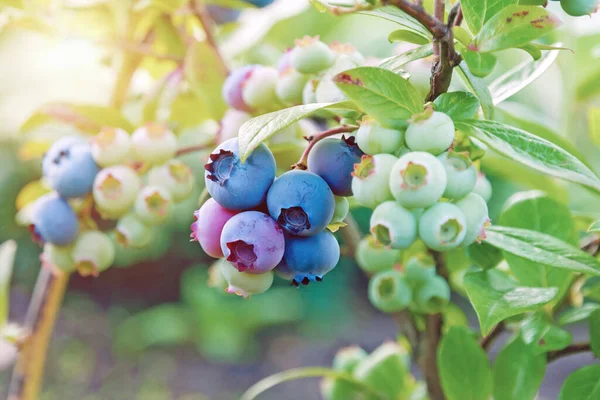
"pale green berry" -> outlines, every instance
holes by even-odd
[[[492,187],[489,181],[483,173],[479,173],[477,177],[476,183],[473,192],[479,195],[484,199],[486,203],[489,202],[492,196]]]
[[[417,220],[414,214],[394,201],[387,201],[377,206],[371,216],[370,223],[370,230],[378,242],[395,249],[404,249],[409,247],[413,244],[417,237]]]
[[[441,161],[429,153],[423,152],[411,152],[400,157],[393,167],[390,174],[389,183],[392,194],[399,203],[405,207],[410,208],[426,208],[436,203],[442,196],[446,188],[447,178],[445,170]]]
[[[71,254],[76,270],[83,276],[98,276],[99,273],[107,269],[113,264],[115,257],[115,247],[109,236],[102,232],[93,230],[82,232],[77,238],[73,246]]]
[[[407,308],[411,301],[412,295],[411,289],[405,280],[403,274],[399,271],[393,269],[388,271],[380,272],[373,276],[369,283],[369,299],[372,305],[381,311],[389,313],[392,312],[397,312]]]
[[[246,80],[242,89],[242,96],[245,104],[246,104],[252,109],[262,110],[267,109],[272,109],[273,107],[278,101],[277,95],[275,89],[278,78],[278,72],[275,68],[262,66],[258,66],[254,68],[250,77]]]
[[[292,51],[290,57],[291,65],[299,72],[303,74],[310,74],[319,72],[330,67],[333,63],[335,59],[334,53],[332,51],[326,44],[320,41],[318,37],[311,37],[307,36],[302,39],[296,40],[296,46]]]
[[[464,197],[474,189],[477,179],[477,172],[475,167],[469,158],[468,153],[456,153],[452,151],[441,153],[438,157],[443,163],[447,177],[447,184],[443,196],[450,199],[456,199]]]
[[[393,196],[389,185],[389,177],[393,167],[396,163],[398,159],[392,155],[386,154],[378,154],[374,156],[363,155],[360,163],[354,165],[354,169],[352,183],[352,190],[355,200],[360,204],[369,208],[373,208],[385,201],[393,200]]]
[[[172,204],[172,196],[168,190],[159,186],[145,186],[139,193],[135,202],[134,207],[135,212],[139,219],[145,224],[152,225],[156,225],[164,222],[169,215]]]
[[[277,96],[284,104],[295,105],[302,104],[303,98],[303,91],[306,84],[309,79],[309,76],[300,73],[292,68],[289,68],[279,74],[275,89]]]
[[[346,43],[342,43],[334,42],[329,46],[335,55],[336,59],[342,58],[346,58],[358,65],[363,65],[367,62],[364,57],[352,44]]]
[[[124,163],[130,155],[131,143],[130,135],[122,129],[118,128],[103,128],[94,138],[91,143],[91,149],[94,160],[101,168]]]
[[[316,89],[318,85],[318,80],[310,79],[305,85],[303,89],[302,96],[302,103],[306,105],[307,104],[313,104],[317,102],[316,97]]]
[[[419,221],[419,236],[429,248],[438,251],[443,251],[458,247],[462,244],[466,234],[466,217],[462,210],[453,204],[447,203],[438,203],[425,211]]]
[[[97,208],[102,215],[108,218],[116,219],[127,213],[135,201],[141,186],[141,181],[136,171],[129,167],[122,165],[103,168],[97,175],[94,181],[93,190],[93,197]]]
[[[349,203],[346,197],[338,196],[334,196],[335,200],[335,207],[333,216],[329,224],[337,224],[342,223],[348,214],[349,210]]]
[[[444,113],[428,110],[423,113],[413,117],[412,121],[409,125],[406,132],[406,143],[409,148],[414,151],[424,151],[437,156],[449,148],[454,140],[455,130],[454,124],[451,118]]]
[[[450,288],[447,282],[441,276],[434,276],[423,284],[416,293],[415,300],[415,306],[416,310],[423,313],[432,314],[441,312],[449,302],[450,298]]]
[[[58,269],[66,273],[70,273],[76,270],[73,259],[71,255],[72,250],[72,246],[57,246],[50,243],[44,243],[43,252],[41,256],[42,264],[49,267]]]
[[[153,164],[161,164],[173,158],[177,150],[177,138],[174,133],[165,126],[157,123],[147,123],[134,131],[131,138],[132,144],[132,151],[136,160]]]
[[[401,148],[404,142],[404,133],[398,130],[385,128],[371,118],[363,120],[357,132],[357,143],[360,149],[367,154],[376,155],[374,154],[385,153],[393,154]]]
[[[116,239],[117,243],[124,247],[140,248],[146,246],[150,241],[152,237],[152,233],[148,226],[144,224],[140,218],[135,213],[129,213],[119,220],[116,227]]]
[[[334,357],[332,364],[334,370],[340,371],[348,373],[352,373],[355,368],[359,362],[366,358],[368,354],[365,350],[360,347],[356,346],[350,346],[339,349]]]
[[[490,224],[490,222],[487,205],[484,199],[476,193],[470,193],[465,197],[454,203],[464,214],[466,218],[466,233],[462,245],[467,246],[475,242],[480,242],[486,237],[485,230]]]
[[[224,259],[219,259],[210,266],[208,270],[208,278],[207,285],[210,287],[215,288],[221,291],[226,291],[229,286],[229,284],[223,275],[220,265],[222,263],[229,263]]]
[[[390,248],[380,243],[372,236],[367,236],[360,241],[357,247],[356,256],[356,261],[360,268],[367,273],[373,273],[391,269],[398,262],[400,255],[400,250]]]
[[[180,202],[187,198],[193,191],[195,184],[195,179],[191,170],[186,164],[178,160],[171,160],[163,165],[152,168],[148,174],[148,182],[150,185],[162,187],[168,190],[170,193],[174,202]]]
[[[404,265],[405,278],[415,294],[427,281],[436,276],[436,272],[435,265],[421,257],[414,256],[407,260]]]
[[[221,262],[219,265],[221,272],[229,285],[226,291],[229,293],[234,293],[245,298],[247,298],[254,294],[258,294],[263,293],[269,289],[273,283],[274,275],[273,271],[269,271],[261,274],[253,274],[245,272],[240,272],[230,262]]]
[[[347,99],[347,97],[338,87],[334,79],[335,76],[344,71],[360,66],[348,58],[337,58],[335,61],[333,66],[323,74],[315,92],[316,102],[321,103],[338,102]]]

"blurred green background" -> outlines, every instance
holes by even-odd
[[[168,228],[156,233],[149,251],[119,251],[117,265],[96,279],[73,276],[50,348],[43,399],[127,399],[232,400],[258,379],[280,370],[307,365],[329,365],[337,348],[357,342],[369,351],[397,334],[393,321],[371,307],[366,298],[366,280],[348,256],[321,284],[295,289],[280,279],[268,293],[246,300],[225,294],[207,285],[209,260],[188,237],[194,202],[182,203]],[[0,242],[14,238],[19,245],[11,292],[11,320],[22,321],[39,267],[40,248],[31,242],[26,228],[17,225],[17,195],[27,183],[40,177],[40,162],[35,146],[72,132],[72,126],[55,123],[44,124],[24,135],[19,132],[24,121],[41,106],[53,101],[107,105],[115,79],[115,59],[123,50],[107,44],[123,22],[116,18],[127,1],[65,1],[32,0],[26,15],[17,8],[2,6],[0,13],[0,205]],[[590,18],[569,19],[548,43],[559,41],[574,52],[562,51],[556,64],[525,90],[501,104],[497,118],[541,135],[557,135],[569,143],[599,173],[600,151],[588,133],[587,109],[600,103],[600,14]],[[294,38],[319,34],[324,42],[352,42],[366,57],[383,58],[410,48],[406,45],[388,42],[387,35],[394,30],[395,24],[368,16],[335,17],[317,12],[303,0],[279,0],[264,10],[245,10],[239,23],[218,28],[224,55],[235,65],[275,62],[283,50],[293,45]],[[492,221],[512,192],[538,188],[567,203],[584,220],[597,210],[600,200],[579,187],[545,177],[498,157],[487,157],[482,167],[493,184]],[[159,103],[167,118],[185,119],[187,127],[179,132],[181,140],[203,141],[214,132],[214,124],[206,123],[189,93],[163,93]],[[133,100],[124,108],[131,121],[138,121],[154,84],[171,66],[166,62],[147,62],[135,75],[131,89]],[[581,355],[550,366],[540,397],[551,399],[566,375],[590,357]],[[289,383],[266,394],[264,399],[318,399],[318,385],[312,381]],[[505,52],[489,81],[529,57],[525,52]],[[408,66],[412,81],[426,92],[429,61],[417,61]],[[185,157],[202,179],[203,155],[196,153]],[[353,211],[364,232],[370,214],[365,208]],[[0,394],[7,391],[9,371],[0,372]],[[466,309],[472,324],[477,325],[471,311]],[[39,21],[52,21],[51,29]],[[551,10],[562,13],[551,1]],[[593,85],[597,91],[581,90]],[[457,297],[460,306],[468,304]]]

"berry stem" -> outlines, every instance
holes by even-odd
[[[317,134],[313,136],[305,137],[305,138],[309,143],[302,155],[300,159],[296,164],[292,165],[292,169],[296,169],[307,170],[307,164],[308,156],[315,145],[321,140],[330,136],[341,133],[347,133],[352,132],[358,129],[358,126],[354,125],[343,125]]]
[[[567,356],[574,354],[591,351],[591,347],[590,343],[574,343],[561,350],[554,351],[548,352],[547,357],[548,363]]]
[[[180,156],[193,152],[205,150],[214,146],[214,143],[208,143],[206,144],[194,145],[185,147],[178,149],[175,156],[177,157]]]
[[[27,313],[24,327],[29,334],[24,341],[10,384],[8,400],[37,400],[40,394],[43,378],[44,369],[48,346],[69,279],[69,274],[55,271],[47,267],[42,267],[40,271]]]
[[[221,63],[224,70],[229,74],[229,70],[227,64],[220,51],[214,34],[213,27],[214,23],[208,13],[204,4],[203,0],[190,0],[190,7],[193,13],[199,21],[205,33],[207,43],[213,48]]]

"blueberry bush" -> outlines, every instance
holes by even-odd
[[[3,345],[7,366],[18,357],[10,390],[13,399],[38,399],[47,344],[69,276],[97,277],[110,267],[124,267],[168,254],[172,238],[189,234],[198,260],[215,259],[205,275],[213,289],[197,286],[199,291],[216,290],[247,299],[231,307],[244,307],[277,291],[282,323],[293,318],[296,297],[286,303],[286,292],[333,284],[331,270],[354,267],[339,261],[348,256],[367,278],[369,284],[352,295],[366,297],[373,308],[395,320],[399,329],[397,340],[383,343],[370,353],[356,345],[338,350],[329,367],[291,369],[260,380],[240,396],[244,400],[253,400],[272,387],[294,379],[320,377],[323,400],[490,400],[535,400],[549,363],[571,354],[589,352],[600,358],[600,207],[600,119],[599,34],[576,33],[573,28],[598,10],[598,0],[497,0],[358,0],[354,1],[140,0],[73,6],[106,8],[117,25],[122,55],[109,106],[56,102],[44,105],[23,123],[19,157],[39,166],[40,177],[27,183],[17,195],[17,221],[41,247],[41,270],[25,325],[5,324]],[[600,399],[600,365],[594,364],[573,371],[555,397],[561,400]],[[386,34],[354,23],[349,40],[356,39],[360,46],[319,36],[319,18],[335,21],[385,21]],[[47,31],[52,22],[30,15],[26,1],[2,1],[12,22]],[[284,26],[298,2],[312,7],[292,39]],[[528,90],[545,73],[555,73],[563,88],[553,92],[538,87],[533,101]],[[11,270],[16,246],[8,241],[0,250],[2,268]],[[260,34],[252,15],[283,19]],[[589,327],[586,340],[575,340],[568,325],[583,322]],[[560,134],[545,119],[564,109],[567,115]],[[395,52],[368,51],[373,42],[397,43]],[[457,302],[474,311],[479,323],[475,330]],[[143,74],[153,83],[142,90],[135,89],[135,79]],[[545,97],[557,94],[562,100],[549,112]],[[500,336],[508,337],[493,358],[490,349]],[[42,133],[58,123],[62,134],[51,137]],[[201,303],[219,303],[211,297],[197,297]],[[560,54],[563,72],[552,69]],[[277,45],[260,47],[261,39]]]

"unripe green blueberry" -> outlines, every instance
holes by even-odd
[[[443,162],[447,177],[447,184],[443,196],[450,199],[456,199],[464,197],[474,189],[477,179],[477,172],[475,167],[469,158],[468,153],[458,153],[451,151],[447,151],[437,157]]]
[[[480,172],[477,177],[476,183],[473,192],[479,195],[484,199],[486,203],[489,202],[492,196],[492,188],[491,184],[484,174]]]
[[[152,168],[148,174],[148,184],[151,185],[165,188],[171,195],[174,202],[179,202],[185,200],[193,191],[195,184],[195,179],[191,170],[187,165],[180,161],[173,159],[162,165]]]
[[[331,220],[328,225],[328,228],[333,232],[337,231],[340,227],[341,228],[347,225],[343,222],[349,212],[349,203],[346,197],[338,196],[334,196],[335,200],[335,207],[333,216]]]
[[[242,96],[245,103],[252,109],[259,110],[272,109],[274,104],[279,103],[275,89],[278,78],[278,73],[275,68],[263,66],[258,66],[254,68],[251,75],[245,82],[242,91]]]
[[[127,213],[135,201],[141,186],[141,181],[136,171],[129,167],[122,165],[103,168],[97,175],[94,181],[93,190],[93,197],[98,211],[104,216],[109,218],[116,219]]]
[[[83,232],[79,235],[73,246],[71,254],[76,270],[83,276],[98,276],[99,273],[107,269],[113,264],[115,257],[115,247],[109,236],[102,232],[93,230]]]
[[[337,60],[338,58],[346,58],[354,62],[357,66],[364,65],[366,61],[364,57],[352,44],[346,43],[332,42],[329,47],[332,50]]]
[[[399,271],[395,270],[391,270],[378,273],[371,278],[368,291],[369,299],[372,305],[381,311],[388,313],[401,311],[407,307],[410,303],[412,295],[411,289],[404,278],[403,274]]]
[[[466,232],[466,217],[462,210],[453,204],[447,203],[438,203],[425,211],[419,221],[419,236],[429,248],[438,251],[445,251],[460,246],[465,238]]]
[[[586,15],[590,15],[598,10],[598,0],[562,0],[560,1],[562,9],[569,15],[577,17]]]
[[[43,252],[40,257],[42,262],[42,265],[46,267],[55,268],[66,273],[70,273],[76,270],[73,259],[71,255],[72,250],[72,246],[59,246],[48,243],[44,243]]]
[[[370,223],[370,230],[378,242],[395,249],[404,249],[410,247],[417,238],[417,219],[414,214],[394,201],[387,201],[377,206],[371,216]]]
[[[466,218],[466,233],[462,245],[467,246],[475,242],[479,243],[486,237],[485,230],[490,224],[490,222],[487,205],[484,199],[476,193],[470,193],[465,197],[454,203],[464,214]]]
[[[208,270],[208,276],[207,285],[210,287],[215,288],[221,291],[225,292],[229,286],[229,284],[225,278],[222,272],[220,264],[223,263],[229,263],[224,259],[219,259],[210,266]]]
[[[137,215],[133,213],[130,213],[119,219],[116,228],[116,240],[118,244],[124,247],[140,248],[146,246],[150,241],[152,237],[152,232],[147,225],[146,226]]]
[[[393,154],[401,148],[404,142],[404,133],[398,130],[385,128],[371,118],[364,118],[357,132],[357,143],[360,149],[367,154],[376,155],[374,154],[385,153]]]
[[[172,204],[172,198],[170,192],[165,188],[158,186],[145,186],[139,193],[135,202],[134,207],[135,212],[138,217],[144,224],[151,225],[156,225],[164,222],[169,215]]]
[[[310,79],[305,85],[303,89],[302,96],[302,104],[313,104],[317,102],[316,97],[316,89],[318,85],[319,81],[314,79]]]
[[[431,206],[437,202],[442,196],[446,188],[447,178],[445,170],[441,161],[429,153],[423,152],[411,152],[400,157],[393,167],[390,173],[389,184],[391,192],[396,200],[402,205],[407,208],[426,208]]]
[[[332,365],[334,370],[345,372],[351,374],[359,363],[369,355],[365,350],[358,346],[350,346],[339,349],[334,357]]]
[[[101,168],[124,163],[130,155],[131,143],[130,135],[122,129],[118,128],[103,128],[94,138],[91,143],[91,149],[94,160]]]
[[[132,150],[134,156],[136,160],[153,164],[161,164],[173,158],[177,149],[177,139],[174,133],[165,126],[157,123],[146,123],[145,125],[135,130],[131,136]]]
[[[229,285],[226,291],[229,293],[234,293],[245,298],[247,298],[254,294],[258,294],[263,293],[269,289],[272,285],[274,277],[273,271],[269,271],[261,274],[255,274],[243,272],[239,272],[230,262],[221,262],[219,265],[221,272]]]
[[[275,89],[278,98],[285,104],[294,105],[302,104],[303,98],[303,91],[308,80],[309,80],[309,76],[300,73],[291,67],[279,73],[279,74]]]
[[[347,97],[338,87],[333,78],[338,74],[344,71],[360,66],[348,58],[337,58],[332,67],[323,74],[315,92],[316,102],[319,103],[338,102],[346,99]]]
[[[391,269],[398,261],[400,254],[399,250],[390,248],[380,243],[374,238],[371,236],[367,236],[358,243],[356,254],[356,261],[359,267],[364,271],[368,273],[373,273]]]
[[[372,156],[366,155],[362,157],[361,162],[355,165],[353,174],[352,185],[353,196],[358,203],[369,208],[373,208],[385,201],[392,200],[394,198],[390,189],[389,180],[390,173],[398,159],[392,155],[386,154],[379,154]]]
[[[422,313],[433,314],[441,312],[449,302],[450,298],[450,289],[448,284],[441,276],[434,276],[423,284],[417,291],[415,297],[415,309]]]
[[[296,46],[292,51],[290,57],[291,65],[299,72],[303,74],[311,74],[319,72],[330,67],[333,63],[335,59],[334,53],[332,51],[326,44],[320,41],[318,36],[314,37],[305,36],[303,39],[296,40]]]
[[[414,151],[424,151],[437,156],[449,148],[454,140],[455,130],[454,124],[451,118],[444,113],[427,110],[424,113],[414,116],[406,131],[406,143],[409,148]]]
[[[405,278],[414,293],[415,293],[429,280],[436,276],[436,270],[433,262],[429,262],[420,257],[414,256],[405,262],[404,266]]]

